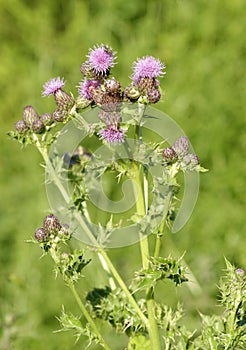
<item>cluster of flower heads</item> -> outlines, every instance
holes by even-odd
[[[38,133],[43,133],[45,130],[46,126],[50,126],[53,122],[52,115],[48,113],[43,114],[39,116],[36,110],[31,106],[26,106],[23,111],[23,116],[22,120],[17,121],[15,125],[15,129],[21,134],[23,134],[30,130],[35,133],[40,134]]]
[[[111,69],[115,64],[116,54],[108,45],[101,44],[95,46],[89,50],[86,61],[80,65],[80,70],[83,76],[83,80],[79,84],[78,89],[79,97],[75,100],[72,95],[63,90],[65,83],[64,78],[57,77],[51,79],[44,84],[42,95],[44,97],[54,95],[57,108],[52,114],[45,114],[40,117],[32,106],[25,107],[23,114],[23,120],[17,122],[15,128],[21,135],[29,129],[36,133],[43,133],[48,130],[46,126],[56,122],[64,122],[71,114],[72,109],[77,110],[85,108],[89,106],[97,106],[102,110],[99,114],[99,119],[105,124],[105,128],[99,129],[98,136],[108,142],[124,142],[125,136],[125,131],[120,126],[121,121],[120,110],[122,102],[138,102],[146,104],[157,103],[161,97],[158,77],[162,77],[165,73],[164,70],[165,66],[160,60],[150,56],[145,56],[136,60],[133,64],[133,72],[131,77],[132,83],[123,90],[120,84],[114,77],[110,77]]]
[[[188,138],[186,136],[182,136],[176,140],[172,146],[164,149],[162,154],[164,159],[166,163],[172,164],[178,161],[180,163],[185,166],[187,170],[191,170],[195,168],[199,163],[199,159],[197,155],[193,153],[189,153],[189,147],[190,147]]]
[[[37,229],[34,236],[35,238],[43,247],[46,251],[52,244],[56,244],[61,241],[65,241],[69,239],[70,239],[71,235],[68,231],[68,225],[64,224],[64,225],[61,224],[57,217],[53,214],[49,214],[44,218],[43,225],[42,227]]]
[[[101,108],[99,115],[99,119],[107,126],[98,132],[100,139],[104,139],[109,143],[114,142],[119,143],[124,142],[125,132],[120,126],[121,119],[120,112],[120,107],[122,102],[134,102],[138,101],[142,103],[155,103],[159,101],[160,97],[159,82],[157,78],[163,75],[165,66],[157,59],[151,56],[147,56],[137,60],[133,65],[132,83],[123,90],[119,82],[114,78],[109,77],[111,68],[115,65],[115,52],[107,45],[102,44],[90,49],[86,61],[81,65],[80,70],[84,79],[80,82],[78,91],[80,96]]]

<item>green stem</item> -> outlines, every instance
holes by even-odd
[[[69,279],[68,283],[69,287],[73,294],[76,300],[79,307],[87,321],[90,325],[92,329],[98,338],[101,344],[104,348],[106,350],[111,350],[111,349],[101,335],[96,325],[91,317],[82,301],[77,292],[73,283]]]
[[[156,322],[155,315],[154,287],[152,287],[147,289],[146,294],[146,300],[148,316],[149,326],[149,334],[151,345],[152,350],[161,350],[161,346],[158,327]],[[138,185],[138,196],[136,200],[136,208],[137,212],[140,217],[144,217],[147,213],[148,193],[147,194],[148,189],[145,183],[147,179],[145,169],[142,168],[142,166],[138,166],[134,164],[135,179]],[[149,265],[149,251],[148,236],[143,237],[140,233],[140,247],[142,259],[142,265],[144,269],[148,269]],[[140,123],[135,128],[135,139],[140,141],[142,141],[141,118],[140,119]],[[142,117],[145,109],[141,105],[140,112]]]
[[[169,187],[167,195],[165,199],[165,206],[164,208],[162,221],[158,229],[156,240],[155,248],[154,252],[154,256],[156,259],[159,255],[161,247],[161,243],[162,237],[164,233],[165,223],[166,225],[166,220],[168,213],[170,204],[172,197],[172,189],[170,188]]]
[[[107,344],[103,338],[95,323],[91,317],[81,299],[78,294],[72,281],[66,278],[65,282],[67,283],[75,298],[79,307],[87,321],[98,338],[99,341],[104,348],[106,350],[111,350],[111,349]],[[58,253],[57,253],[56,249],[51,247],[49,251],[51,256],[54,261],[56,265],[58,265],[60,261]]]

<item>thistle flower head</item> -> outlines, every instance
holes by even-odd
[[[48,214],[44,219],[43,224],[43,228],[49,232],[50,233],[58,233],[58,232],[61,228],[62,227],[57,217],[53,214]]]
[[[185,136],[181,136],[175,141],[172,147],[174,151],[175,151],[178,156],[179,157],[181,158],[187,155],[189,150],[189,139]]]
[[[23,111],[23,119],[27,126],[31,127],[32,123],[35,121],[39,120],[39,117],[37,111],[31,106],[26,106]]]
[[[115,57],[115,53],[113,51],[109,46],[102,44],[101,45],[95,46],[89,50],[88,59],[90,66],[96,73],[102,74],[106,74],[109,69],[114,66]]]
[[[160,60],[155,58],[151,56],[146,56],[136,60],[133,64],[133,73],[132,78],[135,84],[136,83],[137,83],[139,79],[144,77],[151,78],[156,78],[166,73],[162,70],[166,67],[165,66]]]
[[[45,131],[45,127],[42,121],[41,120],[37,120],[33,122],[31,128],[32,129],[34,133],[43,133]]]
[[[42,121],[44,125],[51,125],[53,121],[52,114],[48,113],[45,113],[40,116],[40,120]]]
[[[97,80],[91,80],[85,79],[84,81],[79,83],[79,87],[78,91],[81,97],[86,99],[90,100],[93,98],[92,94],[92,90],[98,88],[96,87],[100,87],[100,82]]]
[[[173,148],[171,147],[164,149],[162,154],[165,161],[166,160],[168,162],[172,162],[176,160],[177,159],[177,155]]]
[[[22,134],[28,130],[28,127],[25,121],[24,120],[20,120],[16,122],[15,127],[16,131],[20,133],[21,134]]]
[[[193,170],[195,167],[199,165],[199,160],[198,156],[194,153],[190,153],[192,154],[188,154],[184,156],[183,160],[182,160],[188,171],[189,170]]]
[[[35,231],[35,235],[34,236],[37,241],[41,243],[47,241],[49,237],[49,235],[47,231],[48,230],[46,230],[43,228],[39,228]]]
[[[147,94],[147,96],[149,103],[157,103],[160,99],[161,95],[159,89],[155,89],[157,88],[150,90],[149,90]]]
[[[53,78],[46,82],[43,86],[43,91],[42,95],[43,97],[48,96],[55,93],[58,90],[62,88],[65,84],[64,78],[56,77],[58,78]]]
[[[109,143],[124,143],[125,141],[125,131],[119,128],[116,128],[112,126],[108,126],[107,128],[100,130],[98,134],[100,138],[105,140]]]

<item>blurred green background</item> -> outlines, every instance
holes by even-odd
[[[1,152],[0,185],[1,196],[0,205],[0,295],[1,349],[50,349],[85,349],[85,338],[77,343],[70,333],[51,333],[60,328],[55,316],[59,315],[63,303],[67,310],[76,311],[76,306],[67,289],[59,278],[55,281],[51,262],[48,258],[40,259],[41,252],[38,247],[26,243],[49,210],[45,192],[43,169],[39,165],[41,159],[35,148],[29,147],[20,150],[20,145],[7,139],[6,133],[21,116],[23,107],[29,104],[34,105],[40,114],[54,109],[53,99],[42,99],[41,94],[42,86],[48,79],[60,75],[67,80],[66,88],[76,94],[76,86],[81,78],[79,68],[89,48],[97,43],[107,43],[118,52],[118,62],[112,74],[121,80],[123,86],[128,84],[133,60],[144,55],[153,55],[164,61],[168,71],[161,83],[165,96],[164,101],[156,106],[176,120],[189,137],[204,166],[211,171],[201,175],[200,196],[192,216],[187,225],[176,235],[168,234],[162,251],[163,255],[187,252],[185,258],[201,287],[201,292],[195,295],[184,285],[176,292],[169,286],[161,286],[158,297],[173,305],[179,300],[183,302],[192,326],[197,327],[199,320],[197,310],[204,312],[218,312],[216,285],[224,267],[224,256],[237,266],[246,267],[245,211],[246,165],[245,159],[246,139],[245,115],[246,109],[246,0],[134,0],[86,0],[57,1],[41,0],[0,0],[0,113],[1,123],[0,148]],[[141,261],[134,258],[138,252],[137,245],[108,252],[127,280]],[[81,283],[81,294],[94,285],[91,276],[95,277],[100,286],[104,286],[104,275],[94,261],[87,271],[88,275]],[[114,349],[123,349],[125,338],[120,336],[113,337],[109,329],[104,329]]]

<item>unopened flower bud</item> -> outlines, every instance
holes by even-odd
[[[114,78],[110,79],[109,79],[105,81],[104,85],[107,93],[112,94],[120,94],[120,83]]]
[[[88,61],[87,61],[83,63],[82,63],[80,67],[80,71],[84,77],[88,77],[90,74],[90,69],[91,71],[90,65]]]
[[[36,240],[41,243],[47,241],[49,237],[49,235],[47,231],[48,230],[46,230],[43,228],[39,228],[35,231],[35,235],[34,235]]]
[[[137,84],[138,87],[140,92],[147,91],[151,90],[157,87],[156,84],[156,80],[154,78],[146,77],[142,77],[138,79]]]
[[[169,148],[164,149],[162,155],[163,153],[163,158],[168,162],[173,162],[177,159],[177,155],[173,148],[169,147]]]
[[[31,127],[33,122],[39,119],[38,113],[36,111],[32,106],[26,106],[23,111],[23,119],[27,126]]]
[[[53,121],[52,114],[48,113],[44,113],[46,114],[42,114],[40,117],[41,122],[42,121],[44,125],[51,125]]]
[[[181,158],[188,154],[189,148],[189,141],[187,137],[185,136],[181,136],[181,137],[177,139],[174,143],[172,147],[178,156],[179,157]]]
[[[16,131],[20,133],[21,134],[25,133],[28,129],[28,127],[26,123],[24,122],[26,121],[20,120],[16,122],[15,127]]]
[[[41,120],[37,120],[33,122],[31,128],[32,129],[34,133],[42,133],[45,129],[45,127],[42,121]]]
[[[48,232],[53,233],[59,233],[57,232],[61,229],[61,225],[58,219],[55,215],[51,214],[44,218],[43,226]]]
[[[159,89],[155,88],[153,89],[148,91],[147,96],[149,103],[157,103],[160,99],[161,95]]]
[[[103,103],[103,99],[105,92],[104,92],[100,89],[94,89],[92,92],[92,96],[95,103],[100,107]]]
[[[186,164],[184,165],[188,165],[190,169],[191,168],[197,166],[199,163],[199,159],[197,155],[193,153],[194,154],[188,154],[184,156],[183,161]]]
[[[72,108],[75,102],[72,96],[66,92],[61,89],[58,89],[54,94],[56,102],[57,105],[59,109],[62,109],[68,111]]]
[[[140,94],[140,93],[137,87],[135,86],[129,86],[125,88],[124,92],[124,96],[126,99],[133,100],[137,100],[139,98]]]
[[[238,267],[235,271],[235,272],[238,276],[242,276],[242,278],[245,274],[245,271],[243,269],[239,268]]]
[[[65,113],[66,112],[58,109],[56,109],[52,116],[53,120],[55,120],[57,122],[62,122],[66,120],[67,116],[67,114]]]

